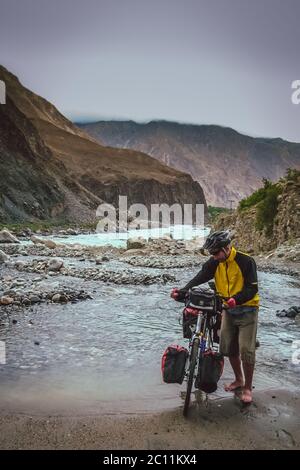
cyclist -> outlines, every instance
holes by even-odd
[[[252,402],[252,385],[255,362],[255,352],[259,301],[256,264],[254,259],[248,255],[237,250],[231,245],[231,238],[228,230],[214,232],[209,235],[202,248],[208,251],[211,256],[208,261],[204,263],[199,273],[182,289],[172,289],[171,297],[177,300],[181,300],[190,288],[204,283],[214,278],[217,292],[221,296],[226,299],[228,309],[223,311],[222,318],[220,341],[220,351],[224,356],[228,356],[236,379],[231,383],[225,386],[225,391],[234,391],[241,388],[241,401],[248,404]]]

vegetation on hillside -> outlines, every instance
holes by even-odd
[[[210,222],[214,222],[218,216],[222,213],[230,213],[230,209],[222,207],[220,207],[208,206],[208,210]]]
[[[277,213],[279,201],[279,196],[282,191],[282,184],[289,182],[296,182],[300,175],[300,171],[288,168],[285,177],[280,179],[278,183],[273,183],[267,179],[263,179],[263,187],[260,188],[248,197],[240,201],[238,208],[239,212],[255,206],[256,208],[256,228],[261,231],[265,230],[266,235],[268,236],[272,235],[274,222]]]

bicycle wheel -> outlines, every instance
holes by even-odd
[[[194,377],[194,373],[197,361],[197,357],[199,348],[199,338],[195,338],[192,346],[190,360],[189,372],[187,384],[187,389],[186,394],[183,411],[183,415],[186,417],[188,413],[188,408],[189,408],[191,392],[193,384]]]

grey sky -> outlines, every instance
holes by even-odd
[[[291,104],[291,82],[300,78],[300,0],[60,0],[0,0],[0,62],[19,77],[23,84],[55,104],[62,113],[73,119],[130,119],[141,121],[164,119],[196,123],[211,123],[232,127],[246,134],[277,137],[300,142],[300,105]]]

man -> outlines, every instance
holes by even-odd
[[[208,236],[203,247],[210,253],[211,257],[203,266],[200,272],[182,289],[173,289],[171,297],[177,300],[182,299],[190,288],[206,282],[214,278],[218,294],[226,300],[228,309],[224,310],[222,316],[220,343],[220,351],[223,355],[228,356],[235,375],[235,380],[230,384],[225,386],[225,391],[234,391],[241,388],[241,401],[248,404],[252,402],[252,384],[255,362],[255,355],[257,324],[259,301],[256,264],[253,258],[237,250],[230,245],[231,239],[228,231],[217,231]]]

